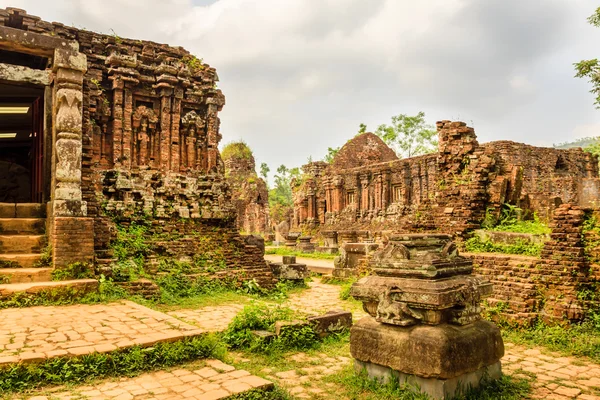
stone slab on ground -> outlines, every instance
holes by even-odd
[[[232,395],[256,389],[270,390],[274,383],[253,375],[244,370],[239,370],[218,360],[205,360],[206,366],[192,370],[180,368],[167,371],[160,371],[142,374],[136,377],[106,380],[86,386],[82,386],[67,390],[63,388],[52,389],[29,394],[26,398],[32,400],[79,399],[101,400],[112,399],[126,400],[137,399],[151,400],[170,399],[214,400],[227,398]],[[12,399],[21,399],[25,397],[20,395]]]
[[[62,356],[109,352],[117,349],[130,347],[135,345],[148,346],[161,341],[171,341],[202,334],[207,331],[191,325],[165,314],[129,301],[122,302],[106,304],[15,308],[0,310],[0,365],[21,362],[42,360]]]

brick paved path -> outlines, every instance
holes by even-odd
[[[553,400],[560,399],[600,400],[600,365],[573,357],[563,357],[556,353],[542,351],[539,347],[531,349],[506,343],[506,354],[502,360],[503,370],[506,374],[530,379],[534,377],[533,385],[535,389],[532,398]]]
[[[97,352],[109,352],[119,348],[129,347],[135,345],[151,345],[159,341],[177,339],[189,336],[195,336],[205,332],[197,327],[183,322],[175,318],[128,301],[123,301],[118,303],[106,304],[19,308],[0,310],[0,365],[22,361],[37,360],[68,355],[82,355]]]
[[[30,400],[56,400],[79,399],[102,400],[112,399],[125,400],[139,399],[150,400],[173,399],[208,400],[224,399],[233,394],[244,392],[253,389],[266,389],[273,386],[272,382],[252,375],[247,371],[239,370],[218,360],[205,360],[206,366],[191,370],[181,368],[169,371],[160,371],[143,374],[133,378],[124,378],[113,380],[108,380],[95,385],[83,386],[68,391],[58,388],[53,391],[26,397]]]
[[[224,331],[235,316],[238,313],[244,308],[244,305],[238,304],[225,304],[227,305],[203,307],[199,309],[185,309],[167,312],[168,315],[178,318],[188,323],[193,324],[202,329],[209,332],[220,332]]]
[[[244,305],[236,304],[206,307],[195,310],[177,310],[165,314],[128,302],[105,305],[54,307],[0,310],[0,358],[15,357],[27,358],[29,353],[48,354],[52,351],[61,351],[76,355],[84,349],[88,352],[101,346],[146,343],[161,338],[191,335],[202,332],[223,330]],[[261,387],[269,382],[216,361],[209,360],[207,366],[191,371],[180,369],[170,372],[162,371],[144,374],[137,377],[105,381],[89,386],[30,397],[37,400],[79,398],[102,399],[199,399],[224,398],[233,393],[255,387]],[[538,349],[530,349],[506,343],[506,355],[502,361],[504,370],[507,374],[532,380],[534,391],[532,398],[561,399],[600,400],[600,366],[575,357],[565,357]],[[327,392],[329,383],[319,381],[352,363],[350,356],[329,357],[324,354],[309,357],[304,352],[289,356],[291,370],[274,372],[267,367],[260,372],[268,379],[280,383],[297,398],[332,398]],[[365,315],[353,305],[339,299],[340,286],[322,284],[316,280],[310,283],[310,289],[294,294],[286,301],[286,305],[304,313],[315,314],[338,308],[353,308],[355,321]]]

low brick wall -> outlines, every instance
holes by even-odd
[[[122,288],[127,291],[131,295],[137,295],[142,297],[148,300],[153,299],[160,297],[160,289],[158,285],[151,281],[147,279],[139,279],[139,280],[128,282],[115,282],[116,285]]]
[[[598,266],[590,263],[585,251],[583,237],[584,211],[575,206],[564,204],[556,209],[550,225],[552,229],[551,239],[545,244],[540,258],[501,254],[481,253],[462,253],[473,260],[475,273],[490,280],[494,286],[494,293],[487,301],[492,308],[503,303],[506,307],[501,307],[503,316],[518,322],[531,322],[538,318],[547,323],[558,323],[583,320],[590,308],[598,307],[598,302],[585,299],[581,292],[586,288],[593,290],[598,287],[600,274]]]
[[[59,217],[54,217],[52,225],[52,251],[54,263],[54,268],[63,268],[75,262],[93,262],[94,258],[94,247],[93,222],[93,218]]]

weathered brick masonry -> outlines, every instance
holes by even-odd
[[[93,256],[106,262],[112,258],[109,245],[115,237],[115,220],[123,224],[143,220],[149,228],[148,238],[168,227],[182,228],[180,220],[188,220],[185,231],[168,230],[184,238],[197,231],[231,249],[227,254],[227,266],[233,270],[244,269],[248,278],[256,277],[265,282],[272,282],[265,262],[258,255],[262,247],[235,232],[235,213],[229,188],[224,179],[224,167],[217,147],[221,139],[218,114],[225,103],[224,95],[216,86],[218,78],[214,69],[182,48],[146,41],[121,38],[116,35],[104,35],[44,21],[19,9],[0,9],[1,47],[17,52],[46,56],[52,69],[42,72],[51,76],[47,83],[54,89],[51,120],[58,141],[53,141],[51,132],[45,132],[52,152],[46,160],[53,159],[49,213],[50,239],[53,243],[55,266],[60,267],[75,261],[89,261]],[[175,258],[184,256],[192,250],[201,252],[203,248],[178,240],[164,240],[160,249],[153,249],[154,254],[167,254]]]
[[[473,129],[460,122],[442,121],[437,123],[439,138],[438,153],[398,160],[393,153],[379,138],[369,133],[359,135],[342,147],[331,164],[316,162],[304,166],[304,176],[294,189],[294,206],[293,229],[314,228],[330,231],[349,230],[387,230],[408,231],[433,230],[458,235],[481,226],[487,211],[498,214],[504,203],[515,205],[546,220],[550,219],[554,208],[563,203],[579,204],[583,181],[598,180],[597,158],[579,149],[562,150],[550,148],[540,148],[507,141],[479,144]]]
[[[494,284],[494,294],[488,301],[490,306],[497,307],[503,315],[519,322],[530,322],[539,317],[545,321],[580,320],[584,318],[588,309],[598,306],[598,301],[586,298],[584,290],[588,289],[592,293],[597,291],[600,284],[600,270],[591,260],[591,254],[586,254],[584,243],[584,211],[578,207],[565,204],[556,208],[551,225],[552,229],[551,240],[545,244],[540,258],[500,254],[483,254],[467,253],[473,260],[476,273],[489,279]]]

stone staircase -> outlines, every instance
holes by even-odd
[[[46,242],[45,231],[45,208],[42,204],[28,203],[0,203],[0,284],[40,282],[51,280],[51,268],[35,268],[39,261]]]
[[[74,290],[84,293],[96,289],[99,284],[95,279],[84,279],[60,281],[52,281],[52,267],[38,265],[47,242],[45,233],[46,217],[45,205],[33,203],[0,203],[0,300],[5,299],[19,293],[26,293],[32,295],[46,291],[60,291],[64,289]]]

